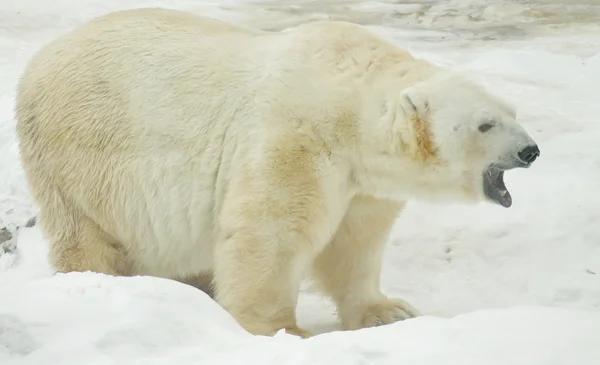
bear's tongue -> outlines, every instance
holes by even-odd
[[[489,167],[484,173],[484,192],[486,196],[490,199],[507,208],[512,205],[512,200],[511,196],[506,187],[503,179],[504,171],[493,167]]]

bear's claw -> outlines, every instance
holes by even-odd
[[[419,311],[403,300],[399,299],[388,299],[363,306],[363,309],[360,315],[361,319],[355,318],[350,320],[345,324],[346,329],[355,329],[373,327],[385,325],[411,318],[417,317],[422,315]]]

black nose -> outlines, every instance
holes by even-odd
[[[535,161],[538,156],[540,155],[540,151],[537,145],[531,145],[526,147],[520,151],[518,153],[519,158],[524,162],[529,164]]]

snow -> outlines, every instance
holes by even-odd
[[[455,364],[600,365],[600,196],[597,191],[600,174],[600,1],[497,1],[475,0],[430,1],[286,0],[274,1],[114,0],[7,0],[0,2],[0,228],[7,227],[14,237],[0,248],[0,364],[231,364]],[[273,338],[251,336],[205,294],[181,283],[149,277],[117,278],[91,273],[53,274],[46,257],[47,244],[38,227],[23,227],[36,212],[20,167],[13,120],[14,88],[26,61],[42,44],[94,16],[122,8],[160,6],[194,11],[264,29],[280,29],[311,20],[329,18],[355,21],[383,34],[420,57],[452,69],[463,70],[518,107],[519,119],[540,145],[541,156],[530,170],[511,171],[505,176],[515,204],[509,210],[487,204],[439,206],[413,202],[400,217],[391,235],[382,280],[385,293],[404,298],[428,315],[383,327],[350,332],[339,332],[332,304],[307,288],[301,294],[298,312],[300,325],[320,335],[304,340],[282,333]]]
[[[592,364],[600,353],[596,349],[598,341],[593,335],[600,325],[600,318],[584,311],[576,312],[564,309],[523,307],[509,310],[484,310],[448,319],[427,316],[383,327],[351,332],[333,332],[305,340],[289,335],[278,335],[273,338],[251,336],[240,328],[227,313],[205,295],[194,288],[166,280],[144,277],[120,278],[84,273],[44,278],[6,292],[12,300],[1,305],[0,323],[1,355],[5,356],[4,364],[189,364],[305,364],[320,365],[343,364],[347,365],[372,364],[511,364],[535,365],[540,364]]]

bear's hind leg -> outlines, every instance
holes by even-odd
[[[389,298],[380,292],[380,277],[383,255],[389,232],[402,208],[403,204],[367,197],[355,197],[352,202],[333,240],[315,260],[314,269],[318,286],[335,301],[343,329],[357,329],[391,323],[420,315],[418,311],[402,300]]]
[[[39,218],[40,225],[50,242],[50,262],[58,272],[80,272],[89,271],[116,276],[123,275],[128,275],[128,265],[126,265],[126,255],[121,244],[111,237],[93,221],[74,208],[69,206],[58,193],[53,192],[39,200],[41,208]]]

